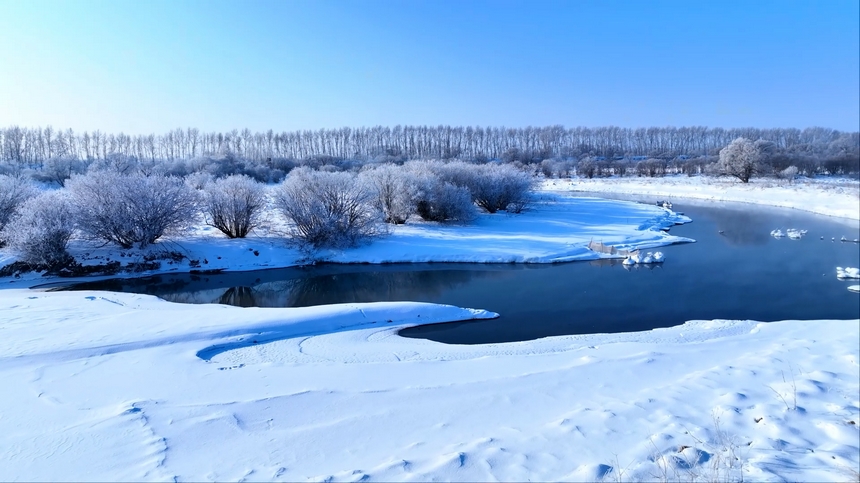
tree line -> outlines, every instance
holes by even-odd
[[[7,170],[40,169],[51,160],[94,162],[120,157],[133,159],[140,163],[171,162],[202,157],[229,157],[262,164],[285,160],[304,160],[316,157],[337,159],[403,161],[411,159],[459,159],[467,161],[483,161],[495,159],[528,163],[551,159],[644,157],[662,159],[685,157],[715,156],[736,138],[771,141],[779,153],[821,159],[860,155],[860,134],[819,127],[762,129],[755,128],[661,127],[642,128],[600,127],[595,128],[554,126],[515,128],[496,127],[398,126],[392,128],[384,126],[280,132],[252,132],[248,129],[206,133],[194,128],[172,130],[164,134],[134,135],[106,133],[99,131],[77,133],[70,129],[10,127],[0,129],[0,166],[5,165]]]

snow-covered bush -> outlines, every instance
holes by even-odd
[[[446,164],[441,162],[421,161],[412,161],[403,165],[410,179],[415,183],[416,191],[413,199],[415,212],[426,221],[447,221],[464,222],[473,220],[476,216],[476,210],[472,200],[472,196],[467,187],[458,185],[446,180],[439,174]],[[466,177],[461,170],[455,167],[442,175],[447,175],[448,179],[456,178],[463,183]]]
[[[447,163],[431,165],[431,169],[443,180],[451,183],[457,186],[466,188],[470,192],[473,202],[486,211],[492,213],[502,210],[521,211],[527,201],[535,180],[534,176],[511,165],[491,163],[479,165],[462,162]]]
[[[4,228],[11,218],[19,206],[29,199],[35,196],[38,192],[33,183],[26,179],[4,175],[0,175],[0,231]],[[0,246],[3,246],[4,240],[3,235],[0,233]]]
[[[206,172],[196,171],[198,172],[193,172],[185,176],[185,183],[196,190],[201,190],[205,188],[207,184],[213,182],[215,178],[210,173]]]
[[[244,238],[254,228],[258,225],[261,213],[266,201],[265,190],[263,185],[244,175],[233,175],[210,183],[204,187],[203,211],[207,218],[206,223],[211,226],[215,227],[230,238]]]
[[[365,239],[383,232],[380,213],[373,207],[373,196],[369,189],[353,175],[345,172],[317,172],[303,166],[292,171],[286,179],[275,192],[275,205],[291,224],[291,236],[303,245],[315,248],[355,246]]]
[[[75,227],[75,211],[67,192],[62,190],[46,192],[24,202],[3,229],[0,235],[8,244],[8,249],[22,261],[34,267],[47,268],[57,268],[65,265],[72,260],[66,249]]]
[[[145,176],[139,173],[124,175],[114,171],[97,171],[73,177],[67,182],[67,187],[79,212],[79,226],[84,235],[114,243],[124,248],[130,248],[136,244],[142,248],[154,242],[167,233],[181,230],[191,223],[197,214],[198,197],[195,191],[178,178],[161,175]]]
[[[61,187],[64,187],[66,181],[73,175],[87,171],[88,167],[85,162],[69,157],[53,157],[46,160],[41,171],[34,173],[34,180],[55,183]]]
[[[576,171],[579,176],[583,176],[589,179],[594,178],[596,171],[596,163],[587,157],[580,160],[576,165]]]
[[[467,189],[442,180],[434,175],[422,179],[416,200],[416,213],[426,221],[444,221],[465,222],[473,220],[477,215],[471,195]]]
[[[796,166],[790,166],[778,172],[776,172],[777,178],[790,180],[789,182],[793,181],[798,174],[799,170]]]
[[[527,203],[535,182],[534,176],[510,165],[487,164],[475,166],[475,176],[468,187],[474,201],[478,206],[491,213],[501,210],[517,213],[521,212]]]
[[[111,153],[106,158],[97,160],[91,163],[88,168],[87,172],[104,171],[110,171],[122,174],[130,174],[136,171],[138,167],[138,160],[133,156],[128,156],[115,153]]]
[[[382,212],[385,223],[402,224],[416,211],[415,201],[418,191],[417,178],[405,168],[391,164],[384,164],[380,165],[368,165],[360,174],[361,181],[366,184],[373,194],[373,205]]]

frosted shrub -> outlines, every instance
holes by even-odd
[[[789,166],[783,170],[778,173],[778,177],[784,179],[788,179],[789,181],[794,180],[798,173],[798,168],[795,166]]]
[[[373,203],[376,208],[383,213],[385,223],[400,224],[405,223],[411,214],[415,213],[415,200],[418,191],[417,180],[407,169],[391,164],[384,164],[379,166],[367,167],[360,173],[360,180],[367,185],[373,196]]]
[[[510,165],[486,164],[488,165],[479,165],[473,185],[470,189],[473,199],[478,206],[491,213],[501,210],[518,213],[524,208],[527,203],[535,181],[533,176]]]
[[[352,174],[341,172],[315,172],[308,168],[297,168],[291,172],[285,181],[275,192],[275,205],[291,224],[291,236],[303,245],[315,248],[355,246],[365,239],[383,232],[379,211],[374,208],[372,192]]]
[[[473,220],[476,216],[476,211],[470,193],[467,189],[442,180],[437,177],[433,176],[425,179],[420,190],[416,205],[416,211],[424,220],[433,221],[444,221],[465,222]]]
[[[416,193],[413,199],[415,212],[425,220],[430,221],[447,221],[464,222],[473,220],[476,216],[476,211],[473,203],[471,194],[466,186],[458,186],[442,178],[443,174],[456,175],[459,171],[451,170],[447,173],[439,174],[446,165],[440,162],[418,161],[412,161],[403,166],[417,187]]]
[[[73,177],[68,181],[67,186],[79,214],[79,227],[87,236],[115,243],[124,249],[137,245],[142,248],[154,242],[167,233],[179,231],[189,225],[197,215],[197,194],[179,178],[160,175],[146,176],[139,174],[122,175],[114,171],[99,171]]]
[[[197,190],[202,190],[208,184],[214,181],[215,178],[210,173],[206,172],[196,171],[185,176],[185,183],[189,186]]]
[[[487,164],[479,165],[460,162],[454,162],[431,168],[444,180],[458,186],[468,189],[475,204],[489,213],[494,213],[500,210],[521,211],[527,201],[534,184],[534,176],[508,164]]]
[[[27,200],[34,197],[38,192],[34,185],[28,180],[4,175],[0,175],[0,232],[5,227],[12,217],[18,207],[19,207]],[[3,246],[4,240],[2,233],[0,233],[0,246]]]
[[[69,195],[64,191],[50,191],[30,199],[23,203],[0,234],[7,242],[9,250],[22,261],[32,266],[51,269],[63,266],[72,260],[66,249],[75,227],[75,214]]]
[[[204,189],[203,211],[207,218],[207,224],[216,228],[230,238],[245,238],[252,229],[258,226],[262,210],[265,206],[265,190],[263,185],[244,175],[233,175],[210,183]]]

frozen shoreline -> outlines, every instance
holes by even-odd
[[[150,296],[103,292],[39,292],[24,288],[46,280],[37,277],[4,284],[0,294],[0,384],[9,390],[0,393],[0,443],[0,480],[164,480],[377,481],[604,480],[703,479],[772,481],[852,479],[860,468],[860,320],[782,321],[691,321],[680,326],[633,333],[551,337],[526,342],[463,346],[399,337],[397,330],[413,325],[495,316],[483,310],[407,302],[272,309],[173,304]],[[588,255],[582,245],[598,235],[607,243],[640,247],[679,241],[658,228],[679,221],[661,207],[631,203],[560,198],[521,216],[485,216],[472,226],[448,228],[425,224],[396,231],[387,242],[329,255],[331,261],[415,261],[435,253],[457,260],[547,261]],[[227,240],[202,230],[183,249],[229,269],[271,268],[277,260],[298,260],[298,251],[260,239]],[[117,257],[117,250],[106,248],[91,255]]]
[[[585,192],[650,195],[664,197],[668,200],[695,199],[738,202],[796,209],[829,216],[860,220],[860,181],[840,179],[799,179],[792,182],[758,178],[754,178],[746,185],[732,178],[718,178],[697,176],[691,177],[678,175],[659,178],[638,178],[550,179],[543,182],[542,189],[547,190],[571,192]]]
[[[542,193],[539,200],[526,212],[516,215],[502,213],[482,214],[473,223],[462,225],[416,222],[391,227],[391,233],[359,247],[340,250],[321,250],[312,255],[317,262],[346,263],[417,263],[428,262],[485,263],[553,263],[613,257],[588,249],[589,242],[594,240],[626,250],[659,248],[666,245],[694,241],[663,231],[677,224],[689,222],[689,218],[660,207],[630,202],[589,197],[574,197],[568,194]],[[270,221],[257,233],[245,239],[228,239],[212,228],[201,225],[185,236],[164,240],[146,251],[124,250],[111,246],[99,246],[80,240],[72,241],[69,250],[82,264],[101,264],[113,260],[124,264],[143,261],[145,257],[174,250],[185,256],[183,260],[162,259],[160,269],[139,273],[119,273],[115,277],[137,277],[162,273],[186,273],[194,270],[241,271],[298,266],[309,263],[308,254],[288,245],[278,233],[284,229],[270,212]],[[31,273],[18,278],[0,278],[0,284],[21,287],[74,279],[47,278]],[[90,280],[94,277],[81,277],[76,280]],[[0,265],[4,264],[1,251]]]

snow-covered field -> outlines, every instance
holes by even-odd
[[[764,178],[753,178],[747,185],[733,178],[669,176],[662,178],[638,178],[552,179],[544,182],[543,188],[548,190],[616,193],[661,196],[670,201],[680,199],[699,199],[750,203],[792,208],[825,215],[860,220],[860,184],[857,180],[818,178],[800,178],[791,182]]]
[[[174,304],[147,296],[101,292],[44,292],[25,289],[42,279],[0,280],[0,419],[0,480],[180,480],[479,481],[510,480],[857,481],[860,469],[860,321],[692,321],[678,327],[637,333],[555,337],[526,342],[475,346],[454,346],[397,336],[403,326],[493,316],[485,311],[416,303],[351,304],[297,309],[260,309]],[[680,220],[663,208],[615,201],[577,200],[546,194],[544,200],[523,216],[484,215],[474,225],[450,228],[431,224],[397,227],[390,237],[358,249],[319,255],[334,261],[550,261],[594,258],[583,246],[592,239],[629,248],[651,248],[680,240],[658,229]],[[246,269],[292,265],[304,255],[266,236],[232,242],[203,231],[169,242],[206,268]],[[845,211],[855,195],[843,192],[832,201],[833,215],[860,218]],[[118,258],[119,252],[78,245],[93,257]],[[701,184],[701,189],[716,200],[720,186]],[[162,269],[187,270],[187,260]],[[778,191],[770,204],[778,204],[784,195]]]

